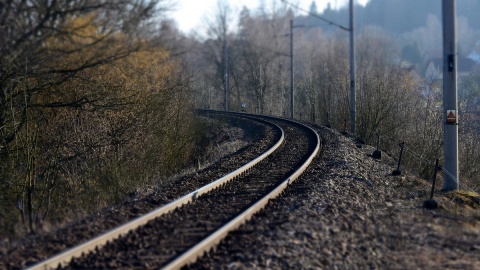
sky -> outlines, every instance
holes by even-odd
[[[186,34],[188,34],[194,31],[201,32],[203,23],[208,16],[212,16],[216,8],[217,2],[219,0],[176,0],[176,9],[171,13],[171,17],[176,21],[180,30]],[[226,0],[232,8],[234,14],[238,14],[244,5],[252,11],[258,7],[261,0]],[[348,4],[349,0],[315,0],[317,6],[318,12],[322,12],[324,8],[326,8],[329,2],[332,8],[338,8]],[[308,10],[313,0],[288,0],[286,2],[298,4],[303,9]],[[365,5],[369,0],[357,0],[360,4]],[[267,5],[272,0],[263,0]],[[301,11],[296,11],[296,14],[301,14]]]

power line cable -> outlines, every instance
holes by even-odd
[[[428,164],[428,163],[432,163],[432,161],[430,160],[425,159],[424,157],[417,154],[413,151],[414,150],[409,149],[406,145],[405,148],[407,152],[408,153],[413,157]]]
[[[307,13],[308,14],[325,22],[329,24],[329,25],[333,25],[338,27],[341,28],[341,29],[349,32],[352,29],[343,26],[334,22],[317,15],[310,12],[309,11],[302,8],[297,5],[291,3],[284,0],[280,0],[283,2],[296,8],[297,9]]]
[[[474,189],[459,181],[458,180],[454,175],[447,170],[448,169],[443,168],[444,173],[446,174],[456,181],[460,186],[461,187],[465,190],[476,193],[476,191]]]

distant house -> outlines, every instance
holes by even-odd
[[[436,59],[429,60],[425,69],[425,77],[427,81],[427,82],[431,83],[435,81],[440,80],[443,78],[443,73],[442,75],[443,69],[443,60],[438,58]]]
[[[417,69],[416,65],[410,64],[405,64],[401,66],[401,68],[404,72],[408,73],[416,80],[420,80],[422,79],[422,75],[417,71]]]
[[[425,69],[425,77],[427,81],[431,83],[437,80],[443,80],[443,58],[436,58],[428,61],[427,65]],[[457,69],[457,76],[459,80],[463,77],[469,77],[476,65],[475,61],[469,58],[460,57],[462,58],[458,58]]]
[[[476,64],[480,64],[480,54],[478,52],[474,51],[473,51],[466,57],[469,59],[473,60]]]
[[[422,94],[427,94],[431,95],[435,93],[442,93],[443,75],[443,59],[439,58],[429,60],[425,69],[425,80],[426,86]],[[459,95],[464,95],[466,90],[462,84],[462,80],[470,76],[478,66],[475,61],[470,58],[460,57],[457,61],[457,90]]]

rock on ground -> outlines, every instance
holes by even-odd
[[[226,238],[216,249],[189,267],[196,269],[250,269],[254,268],[283,269],[366,269],[480,269],[480,213],[476,210],[462,203],[452,203],[451,195],[437,192],[435,196],[441,207],[435,210],[427,210],[422,207],[424,201],[429,199],[431,184],[411,175],[390,176],[395,167],[395,162],[384,154],[380,162],[368,156],[376,149],[365,145],[357,146],[352,140],[326,128],[319,128],[323,143],[323,150],[306,172],[277,199],[270,202],[267,207],[237,231]]]

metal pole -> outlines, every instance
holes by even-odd
[[[259,92],[263,97],[262,92],[262,72],[261,68],[262,68],[261,64],[259,64]],[[260,113],[263,114],[263,106],[258,106],[260,110]],[[257,98],[257,105],[259,100]]]
[[[459,174],[458,169],[458,104],[457,99],[458,95],[457,90],[457,58],[456,35],[455,31],[456,23],[456,0],[443,0],[442,6],[443,22],[443,74],[443,93],[444,115],[444,168],[448,173],[444,173],[444,190],[454,190],[458,189]]]
[[[226,33],[224,33],[224,42],[223,46],[224,54],[224,111],[227,111],[228,109],[228,55],[227,48]]]
[[[396,176],[397,175],[401,175],[401,169],[400,171],[401,162],[403,154],[405,143],[405,141],[403,141],[403,142],[399,144],[400,148],[401,148],[400,151],[398,163],[397,169],[392,172],[392,175]]]
[[[439,166],[439,159],[436,159],[436,163],[435,165],[433,178],[431,192],[430,200],[432,200],[434,195],[435,188],[436,182],[436,178],[438,170],[442,169]]]
[[[291,19],[290,22],[290,100],[291,104],[290,105],[291,109],[290,114],[290,118],[294,118],[294,69],[293,40],[293,19]]]
[[[350,34],[350,112],[351,132],[354,136],[356,131],[356,102],[355,79],[355,55],[354,32],[354,1],[350,0],[350,30],[349,28]]]

